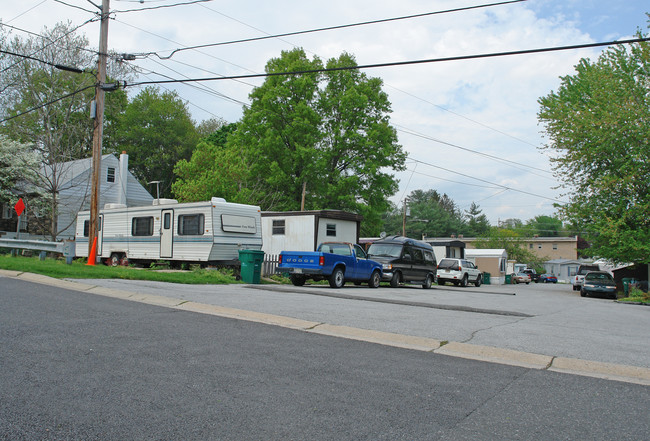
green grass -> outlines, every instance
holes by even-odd
[[[631,288],[629,293],[629,297],[618,299],[618,301],[625,302],[630,302],[639,303],[650,304],[650,293],[646,293],[637,288]]]
[[[86,265],[86,259],[76,259],[70,265],[66,264],[65,260],[48,258],[42,261],[37,257],[12,256],[5,254],[0,256],[0,269],[35,273],[61,279],[67,278],[76,279],[114,279],[143,280],[189,284],[219,284],[242,283],[236,280],[233,270],[223,269],[215,270],[199,269],[188,271],[161,272],[154,269],[138,269],[130,267],[110,267],[100,263],[93,266]]]

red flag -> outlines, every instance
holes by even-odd
[[[25,205],[21,197],[15,205],[14,208],[18,216],[21,216],[25,208]]]

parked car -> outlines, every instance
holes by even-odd
[[[368,258],[366,253],[360,245],[343,242],[323,242],[315,252],[297,251],[282,251],[279,257],[279,264],[275,272],[288,275],[294,286],[303,286],[308,279],[318,280],[328,280],[331,288],[341,288],[346,281],[359,282],[367,282],[371,288],[377,288],[381,280],[381,264]]]
[[[522,283],[529,284],[531,281],[530,275],[528,273],[520,272],[521,273],[513,274],[512,279],[513,283]]]
[[[580,291],[583,281],[584,277],[588,271],[599,271],[600,269],[598,265],[580,265],[576,274],[572,279],[573,291]]]
[[[552,274],[544,273],[546,274],[541,274],[536,281],[537,284],[537,282],[544,283],[557,283],[557,277]]]
[[[464,259],[446,258],[440,261],[438,265],[437,278],[437,282],[439,285],[443,285],[448,282],[465,287],[471,282],[478,288],[482,282],[482,272],[476,267],[474,263]]]
[[[382,264],[382,280],[390,282],[391,287],[397,287],[401,284],[407,283],[420,284],[427,290],[434,283],[436,275],[436,257],[430,244],[401,236],[389,236],[373,242],[368,249],[368,257]]]
[[[580,293],[582,297],[593,294],[604,294],[616,299],[616,284],[611,274],[604,271],[590,271],[585,274]]]
[[[537,274],[535,269],[532,269],[528,268],[523,270],[520,272],[528,274],[530,277],[531,281],[536,282],[538,282],[540,275]]]

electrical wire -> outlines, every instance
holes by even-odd
[[[138,12],[148,10],[152,10],[165,8],[169,8],[179,6],[191,5],[194,4],[214,1],[212,0],[194,0],[186,2],[173,4],[139,8],[126,10],[112,10],[112,12],[121,13]]]
[[[410,15],[349,24],[326,27],[314,29],[284,33],[275,35],[269,35],[244,39],[216,43],[212,43],[177,49],[173,50],[167,57],[162,57],[156,52],[149,53],[146,55],[155,55],[162,59],[169,59],[178,52],[187,50],[250,42],[283,37],[313,33],[347,28],[403,20],[450,13],[490,7],[523,2],[528,0],[509,0],[495,3],[471,6],[431,12]]]
[[[495,187],[498,187],[516,192],[549,200],[562,204],[566,204],[567,202],[523,190],[521,190],[514,188],[501,184],[494,183],[480,178],[456,171],[445,168],[441,166],[436,165],[423,161],[421,161],[409,156],[408,158],[421,164],[436,168],[458,175],[462,176],[482,182],[489,184]]]
[[[497,57],[543,53],[617,45],[630,44],[650,41],[650,37],[638,38],[615,41],[580,44],[567,46],[561,46],[521,50],[447,57],[428,59],[381,63],[351,66],[295,71],[276,72],[218,77],[209,77],[179,80],[172,80],[156,82],[140,82],[129,84],[132,86],[152,84],[177,83],[241,79],[260,78],[279,76],[300,75],[349,70],[357,70],[412,65],[456,61],[460,61],[492,58]]]
[[[0,124],[13,119],[24,115],[62,100],[91,88],[95,88],[97,85],[93,84],[77,90],[58,98],[42,104],[34,107],[18,114],[8,117],[4,119],[0,120]]]

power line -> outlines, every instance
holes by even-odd
[[[186,2],[173,4],[139,8],[126,10],[113,10],[110,12],[117,13],[121,13],[138,12],[148,10],[152,10],[165,8],[169,8],[179,6],[191,5],[194,4],[214,1],[212,0],[195,0]]]
[[[504,185],[491,182],[480,178],[456,171],[445,168],[444,167],[418,160],[412,157],[408,157],[408,158],[421,164],[440,169],[445,171],[472,179],[489,184],[493,186],[498,187],[516,192],[549,200],[562,204],[566,204],[567,202],[545,196],[540,195],[530,192],[523,190],[521,190]]]
[[[552,176],[551,172],[529,165],[510,160],[505,159],[485,153],[445,141],[426,135],[414,131],[397,124],[392,124],[396,127],[403,127],[399,131],[418,137],[435,142],[455,148],[485,157],[520,169],[522,167],[543,172]],[[545,178],[550,179],[550,177],[531,172],[534,175]]]
[[[8,117],[4,119],[0,120],[0,124],[10,120],[47,106],[82,92],[88,89],[97,87],[93,84],[88,86],[87,86],[50,101],[34,107],[18,114]]]
[[[503,5],[523,2],[528,0],[509,0],[495,3],[471,6],[431,12],[416,14],[405,16],[381,19],[356,23],[326,27],[314,29],[284,33],[280,34],[263,36],[217,43],[212,43],[177,49],[173,50],[167,57],[162,57],[154,52],[141,55],[155,55],[162,59],[169,59],[178,52],[187,50],[210,47],[242,43],[304,34],[320,32],[381,23],[418,18],[428,16],[457,12]]]
[[[278,72],[217,77],[209,77],[179,80],[171,80],[156,82],[141,82],[129,84],[130,86],[153,84],[195,82],[240,79],[260,78],[276,76],[299,75],[338,71],[368,69],[432,63],[454,61],[459,61],[490,58],[507,56],[554,52],[617,45],[630,44],[650,41],[650,37],[639,38],[605,42],[590,43],[566,46],[562,46],[522,50],[469,55],[406,61],[371,64],[341,67],[296,71]]]

